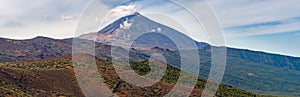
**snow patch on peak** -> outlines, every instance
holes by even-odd
[[[133,22],[129,22],[128,18],[126,18],[126,20],[121,24],[120,25],[120,29],[122,29],[127,30],[125,29],[130,29],[131,25],[132,27]]]
[[[158,28],[151,29],[150,33],[151,32],[162,32],[162,28],[158,27]]]
[[[162,30],[162,28],[158,27],[157,30],[157,32],[161,32]]]

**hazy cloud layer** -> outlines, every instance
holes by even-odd
[[[300,12],[299,14],[300,7],[297,0],[226,0],[208,0],[212,7],[215,11],[220,20],[222,25],[225,29],[226,35],[228,37],[244,37],[256,35],[271,34],[290,32],[300,30],[300,28],[298,27],[300,19]],[[63,26],[58,27],[57,25],[62,25],[71,26],[71,25],[61,21],[73,21],[74,25],[75,25],[81,13],[90,0],[24,0],[0,0],[0,28],[1,26],[0,36],[15,37],[7,33],[37,33],[36,29],[28,29],[30,28],[37,23],[45,23],[44,26],[55,26],[58,28],[65,27]],[[113,4],[119,4],[125,2],[129,4],[133,2],[127,1],[111,0],[113,1],[105,1],[104,3],[110,4],[112,11],[108,16],[109,18],[114,17],[121,17],[133,13],[141,8],[143,8],[145,12],[153,11],[157,11],[165,13],[168,15],[176,17],[185,17],[186,14],[180,14],[182,9],[175,8],[171,5],[164,1],[158,0],[147,1],[145,2],[147,6],[135,5],[134,3],[130,5],[124,5],[118,6]],[[67,33],[71,34],[71,30],[64,31],[59,31],[59,33]],[[185,19],[181,18],[183,22],[192,22],[187,18]],[[39,33],[44,32],[44,34],[47,34],[46,30],[37,32]],[[186,1],[186,3],[194,3],[194,1]],[[272,25],[272,22],[278,22],[278,24]],[[19,29],[11,29],[17,27]],[[59,36],[62,38],[64,36]]]
[[[81,13],[86,5],[90,1],[88,0],[33,0],[0,0],[0,36],[2,37],[22,39],[27,38],[31,38],[40,35],[57,38],[61,38],[72,37],[73,34],[76,27],[77,20],[78,20]]]

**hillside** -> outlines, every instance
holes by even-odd
[[[79,39],[75,38],[63,39],[55,39],[44,37],[39,36],[32,39],[22,40],[18,40],[10,39],[0,38],[0,44],[1,44],[5,45],[0,47],[0,62],[8,62],[27,61],[41,59],[52,58],[65,56],[72,55],[72,48],[73,40],[83,45],[93,45],[95,46],[95,50],[96,56],[102,59],[109,59],[110,57],[111,47],[113,46],[100,43],[95,43],[92,41]],[[132,55],[132,60],[141,60],[140,56],[144,55],[138,51],[134,50],[131,50],[132,54],[133,53],[137,55]],[[119,48],[122,49],[124,48]]]
[[[270,94],[285,95],[292,95],[296,96],[300,94],[298,90],[300,89],[299,80],[300,72],[297,68],[299,66],[300,58],[279,55],[260,52],[238,49],[228,48],[227,59],[227,65],[226,69],[222,83],[227,84],[235,88],[239,88],[245,90],[260,93]],[[0,43],[5,43],[9,49],[4,46],[0,47],[1,54],[0,55],[0,62],[10,62],[27,61],[40,59],[51,58],[59,57],[72,54],[72,43],[73,39],[66,39],[60,40],[43,37],[37,37],[33,39],[23,40],[3,39],[5,38],[0,39]],[[148,52],[157,52],[161,53],[166,56],[170,61],[167,63],[173,66],[178,67],[179,63],[177,51],[175,50],[170,50],[158,47],[154,47],[149,51],[143,51],[135,49],[131,49],[130,57],[131,61],[138,61],[147,60],[148,56]],[[200,76],[204,78],[207,78],[210,68],[210,50],[211,46],[203,44],[199,51],[201,65]],[[103,60],[111,60],[111,46],[100,43],[95,43],[95,51],[97,57]],[[84,43],[89,43],[90,46],[94,43],[87,40],[83,40],[77,39]]]
[[[79,97],[83,95],[80,90],[76,81],[74,73],[72,67],[71,56],[62,57],[54,58],[32,61],[16,62],[8,63],[0,63],[0,78],[1,82],[0,95],[6,97],[17,96],[15,97],[24,96],[75,96]],[[107,85],[113,92],[122,97],[125,96],[160,96],[166,94],[173,87],[175,82],[179,75],[180,70],[169,65],[168,65],[166,74],[161,81],[153,86],[145,88],[136,87],[129,84],[121,80],[117,75],[113,68],[111,62],[97,59],[97,63],[99,71],[103,77],[106,81],[105,82]],[[260,97],[269,97],[272,95],[261,95],[252,93],[242,90],[233,88],[225,85],[221,85],[216,95],[220,97],[234,97],[238,96],[251,97],[255,96]],[[139,74],[147,73],[147,70],[149,70],[148,61],[138,62],[131,63],[132,68]],[[204,85],[207,81],[205,79],[199,78],[194,90],[191,96],[197,96],[201,95],[201,90],[203,90]]]

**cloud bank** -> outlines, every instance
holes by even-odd
[[[62,0],[64,1],[58,0],[0,0],[0,37],[10,38],[17,39],[26,39],[35,37],[40,35],[48,37],[58,38],[62,38],[73,37],[74,31],[76,29],[76,25],[79,19],[79,17],[84,8],[89,1],[90,0]]]
[[[137,5],[120,5],[122,6],[117,6],[117,7],[112,9],[108,16],[109,17],[118,17],[116,18],[122,17],[135,13],[137,10]]]

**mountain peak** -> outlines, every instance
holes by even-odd
[[[43,36],[37,36],[31,39],[53,39],[48,37]]]
[[[181,46],[186,48],[183,49],[198,49],[196,48],[192,48],[192,46],[188,45],[184,42],[190,41],[193,44],[194,40],[183,34],[165,25],[161,24],[146,17],[137,12],[127,16],[122,17],[100,30],[97,35],[97,42],[105,43],[107,44],[111,44],[113,40],[115,44],[114,45],[122,46],[127,44],[125,43],[129,43],[133,40],[135,44],[131,47],[134,47],[140,49],[148,49],[155,46],[163,48],[173,49],[177,49],[176,45],[174,43],[169,37],[171,37],[179,39],[185,39],[185,41],[181,41],[181,42],[177,44],[183,45]],[[170,35],[167,38],[166,35]],[[134,39],[134,38],[138,37],[138,39]],[[149,32],[154,32],[152,33],[147,33]],[[143,36],[138,36],[141,35]]]
[[[44,38],[48,38],[47,37],[41,36],[37,36],[35,37],[33,38],[35,39]]]
[[[125,19],[129,19],[139,16],[144,16],[138,12],[136,12],[134,13],[120,18],[121,20]]]
[[[136,12],[130,15],[125,16],[120,18],[111,24],[99,31],[99,33],[102,33],[111,34],[117,30],[117,29],[121,28],[120,26],[125,22],[132,23],[138,16],[139,20],[138,21],[142,20],[144,21],[146,17],[145,17],[138,12]]]
[[[136,12],[132,15],[142,15],[138,12]]]

